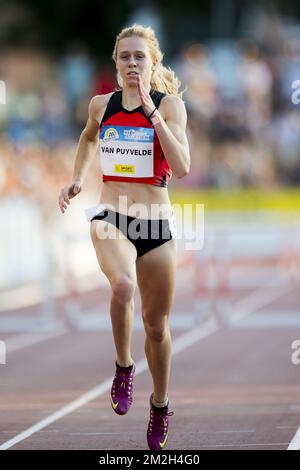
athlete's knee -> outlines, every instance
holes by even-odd
[[[160,343],[164,341],[169,334],[170,332],[168,325],[165,323],[156,325],[151,323],[144,319],[144,326],[147,337],[152,341]]]
[[[134,278],[130,275],[121,275],[116,281],[112,282],[112,288],[113,296],[116,301],[120,303],[124,303],[128,302],[133,298],[136,285],[136,282]]]

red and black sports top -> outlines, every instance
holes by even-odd
[[[172,172],[164,155],[158,138],[150,119],[145,115],[142,105],[130,111],[126,110],[122,105],[122,91],[116,91],[110,98],[100,125],[100,160],[103,173],[103,181],[137,182],[166,188],[172,175]],[[161,101],[166,94],[151,89],[150,95],[157,109]]]

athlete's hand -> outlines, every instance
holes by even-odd
[[[139,94],[141,101],[142,106],[146,116],[149,116],[152,112],[154,110],[155,106],[151,97],[144,84],[140,75],[137,75],[137,85]]]
[[[80,193],[82,188],[82,184],[80,180],[75,180],[77,181],[74,181],[69,185],[63,188],[60,193],[59,198],[59,206],[62,213],[64,213],[70,203],[70,199],[74,198],[76,195]]]

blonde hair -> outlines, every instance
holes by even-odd
[[[181,83],[173,71],[170,67],[166,67],[162,64],[163,54],[160,49],[159,44],[154,31],[151,27],[145,27],[135,24],[133,26],[127,27],[121,30],[121,32],[117,35],[112,57],[116,64],[117,58],[117,51],[120,40],[126,38],[135,36],[143,38],[147,41],[148,46],[154,68],[151,78],[150,83],[151,88],[154,90],[173,95],[182,96],[182,94],[179,90]],[[118,72],[117,74],[117,81],[120,88],[122,88],[122,80]]]

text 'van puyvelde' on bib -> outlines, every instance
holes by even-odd
[[[103,126],[100,135],[100,159],[102,169],[105,175],[115,176],[121,173],[129,177],[152,177],[153,173],[154,129],[150,128],[137,127],[135,128],[123,126]],[[126,170],[128,167],[128,173]]]

